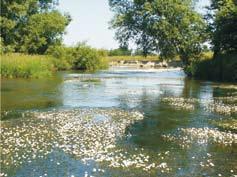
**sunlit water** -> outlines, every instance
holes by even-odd
[[[122,68],[112,68],[108,70],[90,74],[71,72],[60,73],[54,78],[34,80],[14,79],[9,80],[3,79],[1,91],[1,161],[1,176],[16,176],[23,177],[48,176],[52,177],[65,176],[73,177],[90,176],[169,176],[237,176],[237,143],[236,124],[230,129],[218,127],[213,122],[223,120],[237,120],[237,86],[233,83],[224,84],[211,82],[207,82],[187,79],[182,71],[178,69],[162,70],[149,70]]]

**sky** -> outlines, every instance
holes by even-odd
[[[71,15],[72,19],[71,23],[69,25],[66,30],[67,32],[64,38],[64,43],[67,45],[74,45],[81,41],[87,41],[87,43],[93,47],[98,48],[104,48],[108,49],[117,48],[119,45],[114,38],[115,31],[107,28],[109,27],[109,21],[113,18],[113,13],[109,9],[108,0],[59,0],[59,9],[63,12],[67,12]]]
[[[72,16],[72,20],[66,30],[67,31],[64,37],[64,43],[69,46],[74,45],[80,42],[86,41],[90,45],[96,48],[100,48],[111,49],[118,48],[119,44],[114,38],[115,32],[114,30],[109,29],[109,21],[113,18],[113,13],[109,10],[108,0],[59,0],[59,9],[62,13],[67,12]],[[202,7],[208,5],[209,0],[199,0],[199,9],[202,9]]]

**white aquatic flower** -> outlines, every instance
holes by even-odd
[[[162,168],[167,168],[167,166],[168,168],[167,163],[164,162],[160,164],[159,167]]]

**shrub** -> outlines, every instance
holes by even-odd
[[[54,67],[58,70],[68,70],[72,68],[73,62],[73,53],[74,49],[69,47],[66,47],[62,45],[58,45],[60,46],[53,46],[49,47],[49,48],[46,53],[49,55],[53,56],[54,59],[53,60]]]
[[[83,43],[81,43],[74,47],[57,46],[51,47],[47,50],[47,54],[48,54],[54,57],[53,62],[54,65],[57,70],[61,70],[76,69],[82,70],[93,71],[98,69],[102,69],[108,66],[108,63],[106,58],[107,54],[106,51],[102,50],[97,50],[90,47]]]
[[[86,70],[91,71],[99,69],[100,61],[100,57],[96,50],[89,47],[85,45],[80,45],[76,47],[73,56],[74,54],[73,61],[73,68],[75,69]]]

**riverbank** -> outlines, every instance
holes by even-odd
[[[80,46],[77,48],[66,51],[64,51],[60,48],[58,51],[56,48],[47,55],[31,55],[19,53],[12,53],[1,55],[0,54],[1,72],[1,77],[6,78],[44,78],[52,76],[55,71],[68,70],[94,71],[100,69],[104,69],[108,67],[108,63],[106,58],[100,54],[96,49],[91,48],[87,46]]]
[[[46,55],[29,55],[18,53],[14,53],[2,55],[0,59],[1,65],[1,77],[6,78],[41,78],[48,77],[52,76],[55,71],[66,70],[74,70],[93,71],[110,67],[128,67],[149,69],[152,68],[156,69],[173,68],[182,68],[182,62],[177,60],[173,61],[162,61],[156,56],[150,56],[146,57],[138,56],[106,56],[97,51],[86,46],[82,46],[81,48],[77,49],[64,48],[62,51],[62,47],[55,48]]]
[[[53,59],[52,57],[44,55],[32,55],[16,54],[17,53],[13,54],[1,55],[0,59],[1,65],[1,77],[6,78],[43,78],[51,76],[53,71],[55,70],[54,68]]]

